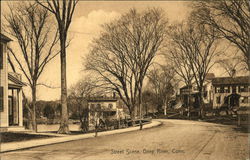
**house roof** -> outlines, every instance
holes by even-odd
[[[86,101],[91,102],[115,102],[119,100],[117,98],[109,97],[93,97],[91,98],[90,98]]]
[[[20,87],[25,86],[27,85],[20,80],[14,76],[10,73],[8,73],[8,80],[14,83],[9,83],[9,85],[8,83],[9,87]]]
[[[207,76],[206,74],[204,85],[207,81],[208,83],[211,82],[211,80],[215,78],[215,74],[213,73],[207,73]],[[181,89],[188,89],[192,88],[193,85],[196,85],[196,83],[194,82],[191,83],[193,84],[188,86],[186,85],[180,88]]]
[[[190,85],[188,86],[186,85],[180,88],[181,90],[184,89],[191,89],[193,87]]]
[[[13,41],[8,37],[6,36],[1,33],[0,34],[0,41],[6,42]]]
[[[215,85],[230,85],[235,84],[233,85],[242,84],[250,84],[250,78],[247,76],[240,76],[238,77],[221,77],[213,78],[212,80],[212,84]]]
[[[204,78],[207,80],[213,80],[211,79],[215,78],[215,74],[213,73],[207,73],[206,77]]]

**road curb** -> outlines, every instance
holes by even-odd
[[[32,140],[19,142],[2,143],[0,146],[0,153],[4,153],[8,152],[21,150],[33,148],[43,146],[55,144],[68,142],[78,140],[84,139],[95,138],[95,133],[87,133],[89,134],[77,135],[73,135],[62,137],[60,137],[50,138],[45,141],[44,142],[45,139]],[[98,132],[98,137],[103,136],[111,135],[116,134],[124,133],[129,132],[136,131],[140,130],[140,127],[138,126],[134,127],[114,130],[102,132]],[[143,130],[159,126],[163,123],[157,120],[152,120],[152,122],[143,126]]]

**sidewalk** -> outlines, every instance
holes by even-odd
[[[0,151],[1,153],[6,152],[18,150],[31,148],[41,146],[52,144],[60,143],[77,140],[89,138],[94,138],[95,134],[96,133],[87,133],[89,134],[75,135],[67,135],[62,137],[48,138],[43,139],[31,140],[19,142],[14,142],[4,143],[0,144]],[[102,136],[115,134],[122,133],[139,130],[140,127],[138,126],[136,127],[126,128],[122,129],[112,130],[110,131],[98,132],[98,136]],[[143,128],[143,129],[150,128],[157,126],[158,126],[162,123],[156,120],[152,120],[152,123],[144,125]]]

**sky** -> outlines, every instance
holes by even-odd
[[[84,62],[84,57],[89,51],[89,46],[93,38],[97,38],[101,30],[101,24],[108,23],[117,18],[121,15],[129,11],[129,9],[134,8],[140,11],[146,9],[150,7],[158,7],[162,8],[165,12],[170,23],[180,22],[186,19],[191,10],[189,6],[190,6],[190,2],[184,1],[79,1],[78,5],[77,5],[69,31],[69,38],[71,41],[69,46],[67,49],[67,82],[68,88],[86,75],[83,70]],[[38,100],[56,100],[60,99],[60,61],[59,56],[52,61],[48,65],[45,70],[40,79],[40,83],[44,83],[49,86],[53,86],[55,88],[48,88],[43,86],[39,86],[37,96]],[[7,1],[4,1],[0,3],[2,7],[1,12],[9,12],[6,8]],[[13,41],[10,45],[15,48],[17,42]],[[24,91],[29,92],[27,87],[26,87]]]

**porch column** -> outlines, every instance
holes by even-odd
[[[23,100],[22,95],[22,89],[19,89],[17,95],[18,93],[18,103],[19,107],[18,105],[19,111],[19,116],[18,114],[19,118],[18,116],[19,120],[19,126],[23,126],[23,109],[22,98]]]

